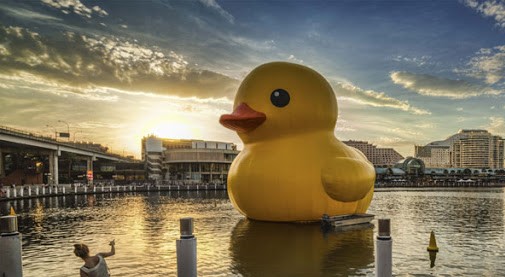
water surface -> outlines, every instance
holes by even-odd
[[[318,224],[284,224],[259,222],[247,220],[233,208],[224,191],[194,192],[165,192],[106,194],[94,196],[72,196],[0,202],[0,212],[5,215],[12,204],[20,216],[20,231],[23,235],[23,254],[24,276],[76,276],[83,262],[72,254],[74,242],[88,243],[92,252],[109,251],[108,241],[116,238],[116,255],[107,259],[113,276],[176,276],[175,242],[179,235],[179,217],[190,216],[195,218],[195,231],[198,241],[198,276],[372,276],[374,272],[374,239],[376,228],[363,228],[341,232],[323,232]],[[394,275],[402,276],[505,276],[505,238],[503,189],[469,189],[458,191],[392,191],[376,192],[369,211],[379,218],[390,218],[392,223]],[[432,229],[436,234],[439,250],[434,267],[430,269],[430,259],[426,249]]]

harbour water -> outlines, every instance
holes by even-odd
[[[76,276],[83,262],[72,254],[74,242],[88,243],[92,252],[108,251],[108,240],[116,239],[116,255],[107,259],[113,276],[176,276],[175,242],[179,235],[179,217],[190,216],[195,219],[195,231],[198,241],[198,276],[370,276],[374,274],[374,239],[376,228],[364,228],[339,232],[323,232],[318,224],[283,224],[249,221],[235,210],[228,199],[225,191],[172,192],[129,193],[67,196],[0,202],[0,213],[5,216],[12,205],[19,214],[20,231],[23,235],[23,256],[24,276]],[[376,192],[369,211],[379,218],[390,218],[392,223],[393,251],[393,273],[398,276],[505,276],[504,188],[471,188],[454,190],[392,190]],[[432,229],[435,233],[440,250],[433,269],[426,249]]]

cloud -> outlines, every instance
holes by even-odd
[[[481,2],[474,0],[464,0],[463,3],[467,6],[475,10],[481,14],[485,17],[492,17],[496,21],[496,25],[500,27],[505,29],[505,1],[489,0]]]
[[[335,131],[340,132],[353,132],[357,131],[348,120],[346,120],[340,117],[337,122],[336,126]]]
[[[305,62],[302,60],[297,58],[293,55],[291,54],[288,58],[288,60],[293,62],[296,63],[302,64]]]
[[[229,36],[224,38],[229,41],[229,42],[240,46],[244,46],[248,47],[252,50],[257,51],[267,51],[275,49],[276,47],[275,41],[271,40],[261,41],[252,40],[244,37],[238,36]]]
[[[414,114],[422,115],[431,114],[431,112],[420,108],[415,107],[411,105],[406,101],[399,100],[386,95],[384,92],[378,92],[371,90],[365,90],[347,83],[339,82],[334,85],[334,89],[336,94],[339,99],[343,99],[352,101],[358,103],[375,107],[385,107],[402,110]]]
[[[44,14],[29,10],[17,7],[9,7],[0,5],[0,10],[4,11],[8,14],[15,17],[25,20],[42,21],[62,21],[62,19]]]
[[[116,95],[112,95],[103,88],[92,87],[86,88],[78,88],[60,83],[48,81],[45,78],[21,71],[18,75],[12,76],[0,74],[0,82],[4,84],[0,86],[0,88],[8,89],[27,90],[31,90],[48,94],[51,94],[66,98],[70,95],[76,96],[77,98],[96,101],[116,102],[118,98]]]
[[[222,8],[216,1],[217,0],[200,0],[200,2],[206,6],[215,10],[228,21],[233,24],[234,22],[234,17]]]
[[[410,57],[399,55],[391,57],[391,58],[393,61],[411,64],[415,65],[419,67],[426,65],[431,63],[431,56],[426,56],[426,55],[418,57]]]
[[[61,10],[62,13],[67,14],[71,12],[87,18],[91,18],[94,13],[102,17],[109,15],[107,12],[98,6],[94,6],[90,8],[81,3],[80,0],[41,0],[43,4]]]
[[[489,117],[490,122],[485,126],[483,127],[486,129],[491,133],[494,135],[498,135],[505,136],[505,118],[503,117],[491,116],[493,117]]]
[[[470,83],[463,80],[456,80],[441,78],[425,74],[418,74],[407,72],[392,72],[390,75],[391,80],[396,84],[403,86],[405,88],[422,95],[438,97],[445,97],[453,99],[463,99],[483,95],[497,95],[503,93],[503,91],[496,90],[492,88]]]
[[[505,45],[502,45],[491,48],[483,48],[478,51],[475,56],[471,58],[467,64],[468,68],[454,70],[455,72],[460,73],[472,77],[485,80],[485,82],[492,85],[502,80],[505,80]]]
[[[19,76],[23,73],[27,73],[47,82],[73,87],[83,94],[96,87],[107,87],[133,91],[140,91],[184,97],[213,98],[227,97],[231,98],[238,85],[238,81],[221,74],[210,71],[191,68],[184,57],[172,51],[165,53],[158,49],[146,47],[133,42],[111,37],[93,37],[67,32],[57,38],[45,37],[24,28],[16,27],[4,27],[0,25],[0,73],[11,76]]]
[[[415,145],[416,144],[413,140],[401,138],[402,137],[386,136],[382,136],[384,137],[380,137],[373,139],[372,138],[372,142],[380,147],[399,147],[406,146],[411,147]]]

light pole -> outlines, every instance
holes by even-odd
[[[65,124],[67,125],[67,126],[68,141],[70,141],[70,136],[69,127],[69,123],[65,121],[61,120],[59,120],[57,121]]]
[[[74,140],[73,140],[75,143],[76,139],[76,134],[79,133],[83,133],[83,131],[81,130],[77,130],[79,131],[75,131],[74,134]]]

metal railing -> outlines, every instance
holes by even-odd
[[[59,141],[48,136],[46,136],[32,132],[27,131],[5,126],[0,125],[0,133],[4,133],[26,138],[38,141],[51,143],[54,144],[71,147],[77,149],[90,152],[99,154],[112,156],[117,158],[126,159],[123,155],[109,151],[97,151],[97,149],[82,146],[75,143],[69,142],[65,142]],[[96,144],[92,142],[92,144]]]

